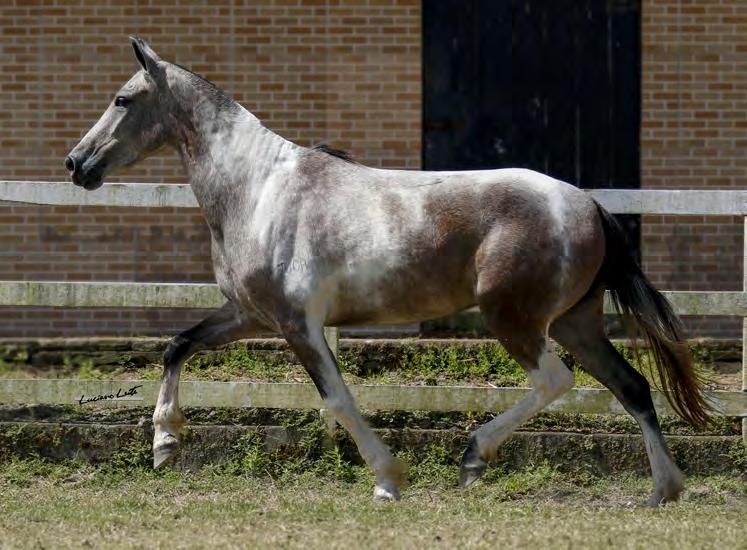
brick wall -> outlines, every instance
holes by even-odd
[[[128,1],[84,2],[14,0],[0,5],[0,179],[67,180],[61,159],[100,115],[118,86],[136,69],[126,35],[142,34],[164,58],[189,66],[223,87],[277,132],[304,145],[325,141],[350,150],[365,162],[376,166],[418,168],[420,156],[420,2],[413,0],[254,0],[249,7],[217,2],[153,2],[137,7]],[[747,0],[643,0],[642,184],[647,188],[743,188],[747,158]],[[178,210],[151,210],[0,207],[0,279],[183,281],[212,281],[205,229],[199,216]],[[727,218],[677,218],[646,216],[642,227],[645,269],[661,288],[688,290],[741,288],[742,220]],[[140,333],[169,333],[198,319],[204,312],[14,309],[0,309],[0,335]],[[184,182],[184,178],[174,154],[155,158],[111,181]],[[740,324],[734,318],[690,323],[701,333],[737,334]]]
[[[251,2],[153,1],[139,5],[128,0],[81,2],[58,0],[11,0],[0,7],[0,179],[67,181],[62,162],[66,154],[97,119],[117,89],[137,69],[127,37],[130,33],[144,36],[164,59],[178,62],[213,80],[278,133],[305,146],[323,141],[351,151],[366,164],[386,167],[419,168],[420,152],[420,1],[414,0],[264,0]],[[199,215],[172,209],[128,209],[61,207],[0,207],[0,279],[179,281],[212,281],[207,233]],[[174,332],[200,319],[204,312],[19,309],[0,308],[0,336],[130,333],[159,334]],[[154,158],[110,181],[185,182],[175,153]]]
[[[642,184],[644,188],[744,189],[747,182],[747,2],[724,0],[643,0],[642,35]],[[741,290],[743,221],[732,217],[682,217],[646,216],[643,220],[643,255],[645,269],[655,283],[664,288],[676,290]],[[738,336],[741,325],[740,319],[692,319],[690,325],[696,332]]]

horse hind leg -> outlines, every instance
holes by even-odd
[[[500,445],[521,425],[553,401],[571,389],[574,383],[574,374],[562,362],[552,347],[547,336],[547,323],[540,321],[532,323],[503,323],[500,319],[517,319],[517,316],[509,316],[502,312],[491,313],[490,309],[480,305],[487,325],[511,355],[520,363],[527,373],[533,387],[529,394],[507,411],[501,414],[475,431],[471,437],[461,463],[460,474],[460,487],[467,487],[482,476],[488,464],[495,456]]]
[[[589,295],[551,325],[550,333],[553,338],[580,361],[583,369],[607,387],[634,418],[640,426],[651,468],[654,486],[653,494],[648,503],[651,507],[677,500],[684,487],[683,476],[673,460],[661,431],[651,396],[649,384],[645,378],[628,363],[614,347],[604,333],[602,306],[603,291],[598,290]]]

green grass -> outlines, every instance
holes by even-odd
[[[455,488],[456,468],[446,466],[437,452],[413,468],[402,502],[378,506],[371,501],[372,478],[365,469],[342,463],[333,453],[317,461],[320,465],[313,470],[267,473],[267,465],[248,456],[244,465],[236,469],[208,468],[195,472],[153,472],[134,463],[98,468],[71,462],[56,465],[36,460],[13,460],[0,464],[0,545],[4,548],[202,548],[206,547],[251,548],[424,548],[431,547],[576,548],[744,548],[747,532],[743,514],[747,497],[744,481],[726,477],[692,478],[681,502],[654,511],[636,506],[649,496],[650,479],[634,477],[599,478],[561,474],[544,464],[518,472],[492,471],[484,481],[463,492]]]

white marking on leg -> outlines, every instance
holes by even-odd
[[[539,367],[536,371],[530,371],[529,376],[534,388],[541,392],[547,401],[547,404],[568,391],[573,387],[575,379],[573,372],[565,365],[557,354],[552,348],[548,347],[541,356],[538,363]]]
[[[509,437],[518,427],[553,401],[571,389],[574,383],[575,378],[571,370],[564,365],[554,350],[548,348],[539,359],[537,368],[529,371],[529,376],[534,389],[521,401],[477,430],[475,436],[480,454],[486,461],[492,459],[499,445]]]
[[[162,383],[159,392],[158,398],[153,417],[154,423],[158,425],[171,425],[177,423],[183,419],[178,400],[178,376],[173,376],[169,373]]]
[[[173,454],[180,439],[180,431],[186,422],[186,418],[179,407],[178,394],[178,387],[181,364],[174,366],[165,367],[165,374],[160,387],[156,406],[153,414],[154,432],[153,442],[154,458],[154,467],[160,466]]]

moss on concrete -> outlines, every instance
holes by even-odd
[[[360,463],[360,458],[350,438],[339,429],[332,445],[320,420],[276,426],[237,427],[233,426],[192,426],[175,463],[176,469],[198,469],[205,466],[251,475],[262,471],[273,476],[319,470],[333,470],[343,477],[349,467]],[[145,426],[122,425],[42,424],[12,425],[4,424],[0,426],[0,457],[41,458],[54,461],[77,459],[120,471],[150,468],[152,428]],[[494,466],[506,471],[546,462],[559,470],[604,475],[620,472],[646,473],[649,468],[641,436],[601,434],[592,435],[545,432],[518,432],[502,446]],[[456,468],[467,441],[468,432],[457,429],[378,429],[379,433],[395,452],[406,457],[411,464],[434,463]],[[670,436],[669,443],[677,462],[685,472],[702,474],[723,473],[744,475],[745,457],[739,437],[692,437]]]
[[[353,383],[426,384],[430,385],[465,384],[508,386],[524,385],[528,382],[524,371],[495,340],[424,340],[420,339],[378,340],[342,339],[339,362],[346,380]],[[165,339],[145,338],[139,339],[61,339],[6,342],[0,346],[0,378],[41,377],[99,379],[105,378],[158,380],[161,374],[160,356],[166,343]],[[204,380],[309,381],[306,372],[284,343],[276,339],[238,342],[217,350],[199,353],[188,362],[183,373],[184,380]],[[693,347],[699,370],[708,375],[721,368],[737,356],[734,346],[712,341],[695,341]],[[561,358],[576,371],[578,386],[599,387],[598,383],[583,371],[573,358],[561,349]],[[628,346],[620,342],[617,348],[646,374],[650,370],[647,361],[639,365]]]

